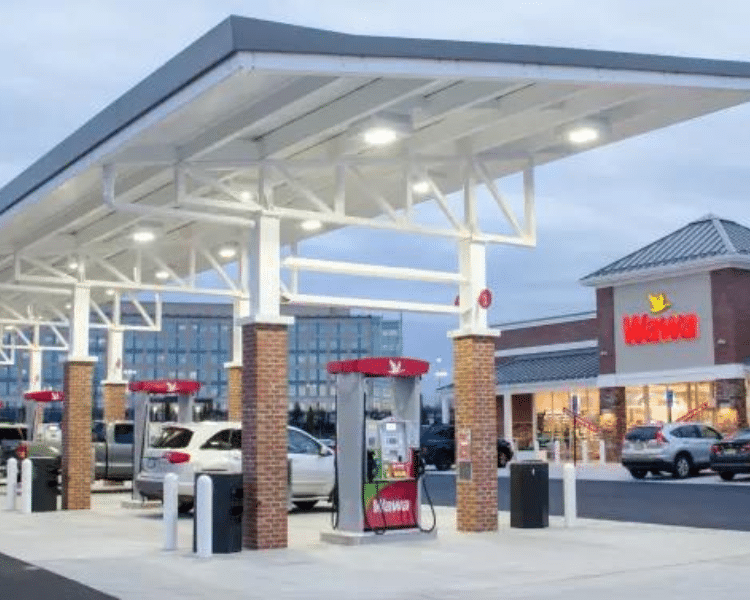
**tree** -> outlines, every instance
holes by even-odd
[[[290,413],[290,420],[292,425],[296,426],[300,426],[302,423],[304,418],[304,414],[302,410],[299,402],[297,401],[294,405],[293,409]]]
[[[304,428],[308,433],[313,433],[315,426],[316,416],[315,412],[311,406],[309,406],[307,411],[306,420]]]

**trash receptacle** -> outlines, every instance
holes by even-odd
[[[213,485],[212,502],[212,553],[225,553],[240,552],[242,548],[243,479],[242,473],[232,474],[228,473],[195,473],[195,488],[197,493],[197,485],[198,477],[205,474],[211,477]],[[197,520],[199,497],[196,492],[195,497],[194,523],[193,528],[193,551],[197,552]]]
[[[59,468],[59,459],[46,457],[42,458],[32,458],[32,479],[31,512],[57,511],[58,484]]]
[[[510,495],[511,527],[522,528],[543,528],[549,526],[549,482],[548,463],[541,461],[522,461],[510,464]]]

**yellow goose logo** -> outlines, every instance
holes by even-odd
[[[657,295],[653,295],[649,294],[648,297],[650,304],[650,309],[653,314],[657,314],[664,311],[671,307],[671,304],[664,293]]]

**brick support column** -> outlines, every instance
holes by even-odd
[[[288,410],[287,341],[287,325],[252,323],[243,325],[242,418],[242,457],[244,484],[243,547],[250,549],[262,549],[283,548],[287,546],[287,414]]]
[[[62,437],[62,509],[74,510],[90,508],[90,502],[92,475],[91,413],[92,409],[92,381],[95,363],[87,361],[69,361],[65,364],[64,383],[65,400],[63,404]]]
[[[242,378],[243,366],[232,366],[226,368],[227,372],[228,389],[227,410],[229,421],[242,421],[242,399],[243,395]]]
[[[619,462],[621,455],[622,444],[627,428],[627,413],[625,387],[611,387],[607,388],[600,388],[600,411],[611,410],[614,412],[615,420],[615,429],[605,433],[605,440],[607,448],[607,461],[615,462]]]
[[[497,470],[497,426],[494,361],[495,337],[470,335],[454,338],[455,419],[457,444],[463,431],[470,431],[470,446],[471,468],[470,478],[457,477],[457,530],[464,532],[496,531],[498,527]]]
[[[111,422],[125,419],[127,402],[127,383],[103,383],[103,390],[104,412],[104,421]]]
[[[747,428],[748,424],[746,398],[746,388],[744,379],[726,379],[715,381],[715,393],[717,406],[728,405],[736,410],[736,426],[739,428]]]

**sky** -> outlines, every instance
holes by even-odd
[[[750,39],[745,28],[750,19],[750,4],[744,0],[622,1],[540,0],[536,1],[354,0],[252,0],[130,0],[126,2],[1,0],[0,13],[0,187],[176,53],[231,14],[361,34],[518,43],[733,59],[750,61]],[[750,146],[750,106],[742,106],[582,154],[536,169],[538,244],[533,250],[496,246],[488,250],[488,284],[495,297],[488,313],[491,324],[595,309],[594,292],[578,283],[579,278],[709,212],[750,226],[746,200],[750,177],[747,162]],[[423,268],[455,268],[455,249],[447,242],[383,235],[363,236],[344,230],[304,244],[305,255],[336,257],[337,253],[364,263],[388,248],[390,257],[411,256]],[[456,328],[456,317],[404,314],[404,354],[430,361],[448,372],[442,383],[451,381],[452,346],[445,332]],[[388,291],[406,298],[439,302],[450,301],[454,292],[428,285],[396,284]],[[512,177],[498,185],[510,197],[520,197],[520,182]],[[324,294],[330,283],[313,278],[303,283]],[[423,384],[428,400],[439,379],[430,374]],[[421,207],[426,219],[437,212],[434,206]],[[367,287],[376,295],[381,283]]]

